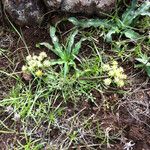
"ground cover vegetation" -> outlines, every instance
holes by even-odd
[[[150,72],[150,57],[149,53],[150,49],[150,2],[146,1],[138,4],[137,0],[134,0],[122,10],[120,5],[120,1],[116,2],[116,10],[105,19],[78,19],[81,17],[75,17],[61,18],[57,23],[54,17],[55,24],[51,23],[50,27],[32,28],[24,28],[20,29],[14,26],[8,17],[9,27],[2,27],[0,31],[0,95],[0,148],[8,150],[10,149],[21,150],[61,150],[84,149],[90,150],[105,149],[127,150],[134,149],[138,150],[150,148],[150,100],[150,86],[149,82]]]

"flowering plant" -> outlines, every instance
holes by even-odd
[[[35,55],[31,56],[33,55],[28,55],[26,58],[26,65],[23,65],[22,67],[22,71],[23,73],[32,74],[38,77],[41,77],[43,74],[43,70],[46,68],[50,67],[50,65],[51,65],[49,60],[48,59],[47,54],[44,52],[42,52],[38,55],[40,56]]]
[[[102,69],[104,73],[105,74],[107,74],[105,75],[109,77],[104,79],[104,83],[107,87],[108,86],[112,83],[114,83],[119,87],[123,87],[125,83],[126,82],[124,82],[126,78],[127,80],[127,76],[124,72],[123,68],[121,66],[120,68],[117,61],[113,61],[109,64],[110,63],[104,64],[102,65]]]

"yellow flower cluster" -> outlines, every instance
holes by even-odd
[[[105,76],[108,76],[108,78],[104,79],[104,83],[107,87],[108,86],[112,83],[114,83],[119,87],[123,87],[125,83],[126,82],[124,82],[126,78],[127,80],[127,76],[128,75],[124,74],[124,72],[123,68],[118,66],[118,62],[116,61],[112,61],[109,65],[108,63],[103,65],[102,68],[103,72],[107,75]]]
[[[35,55],[31,56],[32,55],[28,55],[26,58],[26,62],[27,64],[23,66],[22,67],[22,72],[25,73],[34,73],[37,77],[41,77],[43,74],[43,73],[42,69],[50,66],[50,62],[47,58],[47,54],[44,52],[42,52],[38,55],[40,56]]]

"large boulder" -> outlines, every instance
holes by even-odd
[[[2,0],[3,6],[6,12],[12,19],[12,21],[21,26],[28,25],[35,25],[41,23],[42,19],[44,12],[43,14],[44,7],[41,3],[41,0]]]
[[[115,4],[115,0],[2,0],[3,5],[4,9],[8,15],[9,15],[12,20],[12,21],[21,26],[29,25],[30,26],[35,26],[36,24],[40,24],[43,18],[44,14],[47,10],[44,9],[47,7],[49,11],[50,10],[52,9],[58,11],[62,11],[70,13],[82,13],[88,15],[95,14],[99,14],[97,15],[101,16],[101,14],[106,13],[106,14],[110,13],[113,8],[114,10]],[[1,12],[0,10],[0,14],[1,16]]]
[[[45,4],[46,5],[48,9],[52,9],[53,8],[57,10],[58,9],[60,9],[65,12],[76,13],[83,13],[87,15],[96,14],[100,15],[104,13],[110,13],[113,8],[114,10],[115,4],[115,0],[44,0]]]

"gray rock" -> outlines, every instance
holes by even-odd
[[[43,10],[44,10],[43,6],[40,1],[42,0],[2,0],[3,5],[5,10],[7,13],[12,19],[15,23],[21,26],[28,25],[33,25],[33,26],[37,24],[41,23],[44,12],[43,14]]]
[[[116,0],[97,0],[97,3],[95,13],[96,11],[96,14],[100,15],[100,16],[104,13],[108,14],[111,13],[112,10],[115,9],[115,4]],[[95,1],[96,1],[96,0],[93,0]]]
[[[94,5],[93,0],[72,0],[74,1],[70,0],[64,0],[61,7],[62,10],[67,12],[76,13],[81,13],[92,14],[94,11],[94,7],[96,7],[96,5]]]
[[[63,2],[61,6],[61,9],[64,11],[74,13],[84,13],[88,15],[91,14],[95,14],[96,12],[99,16],[102,13],[110,13],[111,10],[114,9],[115,4],[115,0],[63,0]]]

